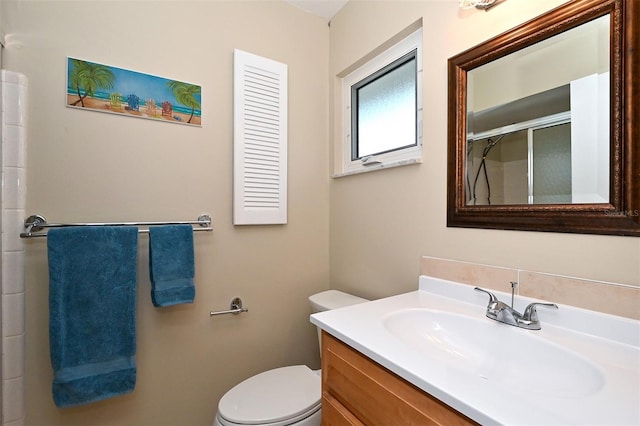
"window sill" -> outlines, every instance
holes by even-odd
[[[365,168],[360,168],[355,170],[351,170],[333,174],[331,177],[334,178],[339,178],[352,175],[370,172],[385,169],[416,164],[422,164],[422,158],[412,158],[410,159],[398,160],[385,163],[382,163],[378,165],[372,165]]]

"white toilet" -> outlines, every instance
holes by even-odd
[[[245,380],[228,391],[220,400],[214,426],[266,425],[271,426],[295,425],[300,426],[319,426],[321,422],[321,379],[319,370],[314,371],[304,365],[297,365],[273,369],[256,375]],[[314,313],[362,303],[368,300],[335,290],[328,290],[308,297]]]

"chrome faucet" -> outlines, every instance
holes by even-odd
[[[543,306],[558,309],[558,305],[551,303],[532,303],[527,306],[523,314],[521,314],[512,307],[498,300],[496,296],[492,293],[476,286],[474,289],[488,294],[490,299],[486,311],[486,316],[491,319],[510,325],[530,330],[540,330],[541,328],[536,309],[537,306]],[[513,304],[513,294],[516,283],[512,283],[512,306]]]

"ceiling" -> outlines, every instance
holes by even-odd
[[[339,10],[346,4],[348,0],[285,0],[286,2],[307,12],[323,18],[328,21],[332,19]]]

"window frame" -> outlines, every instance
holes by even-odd
[[[423,143],[422,130],[422,83],[423,67],[422,54],[423,32],[421,27],[375,56],[342,78],[343,133],[341,138],[342,150],[342,172],[334,177],[417,163],[422,162],[422,147]],[[357,151],[356,141],[352,138],[353,120],[357,116],[357,112],[352,108],[353,104],[352,88],[363,82],[367,82],[389,72],[388,68],[395,63],[394,69],[407,62],[407,56],[415,52],[416,92],[416,113],[415,126],[416,142],[417,143],[372,155],[368,155],[360,158],[353,158]]]

